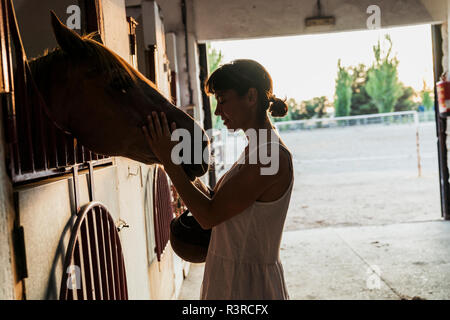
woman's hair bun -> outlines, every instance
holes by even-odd
[[[272,95],[269,99],[270,105],[268,110],[272,116],[273,117],[283,117],[287,115],[288,111],[288,107],[284,100],[275,97],[275,95]]]

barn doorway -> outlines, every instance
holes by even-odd
[[[331,227],[381,225],[419,221],[437,220],[441,218],[440,175],[434,95],[432,28],[429,24],[407,27],[317,35],[216,42],[208,43],[209,72],[224,63],[240,58],[254,59],[266,67],[273,78],[274,92],[278,97],[287,99],[290,110],[286,117],[273,119],[282,138],[294,154],[296,180],[284,231]],[[242,134],[227,136],[223,172],[234,162],[246,143]],[[346,111],[338,110],[337,101],[344,101],[342,85],[351,92]],[[224,127],[219,118],[214,116],[216,101],[211,98],[213,127],[221,131]],[[383,75],[378,69],[383,64],[389,68],[390,75]],[[391,95],[395,101],[388,104],[382,95]],[[385,84],[392,80],[391,86]]]

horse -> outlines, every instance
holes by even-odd
[[[54,34],[59,47],[45,53],[41,56],[30,60],[29,64],[32,77],[46,107],[49,116],[58,127],[71,134],[82,144],[90,150],[101,155],[126,157],[147,164],[161,163],[151,150],[142,132],[142,126],[147,123],[147,116],[154,112],[165,112],[169,124],[175,122],[177,128],[186,129],[191,135],[191,161],[185,161],[187,157],[183,157],[182,167],[191,180],[203,175],[209,170],[210,154],[210,141],[208,135],[192,117],[174,105],[159,92],[155,84],[148,79],[118,55],[99,42],[95,40],[93,34],[81,36],[63,24],[52,10],[51,21]],[[201,145],[201,161],[194,162],[194,151],[198,152],[198,145]],[[196,130],[202,134],[193,134]],[[208,152],[204,153],[206,147]]]

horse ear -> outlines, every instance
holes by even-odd
[[[77,55],[82,53],[86,47],[83,39],[74,31],[64,25],[59,19],[53,11],[51,11],[51,21],[53,29],[54,34],[56,38],[58,44],[62,50],[69,54],[75,54]]]

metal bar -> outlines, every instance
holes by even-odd
[[[27,78],[25,65],[27,61],[22,42],[18,29],[17,21],[13,5],[11,0],[8,0],[8,19],[10,36],[14,44],[17,62],[16,67],[16,73],[19,75],[18,80],[18,88],[14,90],[16,91],[15,99],[19,99],[21,103],[21,108],[26,110],[25,115],[25,134],[28,144],[27,149],[29,153],[27,158],[30,166],[29,170],[33,172],[35,171],[35,164],[32,135],[30,113],[31,108],[28,93],[26,90],[27,86],[26,80]]]
[[[435,108],[436,130],[438,155],[439,169],[439,179],[441,203],[441,216],[446,220],[450,219],[450,202],[449,192],[450,188],[449,181],[449,172],[447,154],[448,152],[446,144],[447,136],[446,138],[447,119],[440,116],[438,107],[439,103],[437,97],[437,90],[436,85],[434,85]],[[443,72],[442,61],[442,38],[441,29],[442,25],[431,25],[433,55],[434,84],[438,82]]]
[[[78,142],[76,138],[72,138],[71,140],[72,144],[71,151],[73,158],[73,164],[77,164],[78,163],[77,158],[77,152]]]
[[[160,235],[159,214],[159,201],[160,199],[158,193],[159,186],[158,182],[159,176],[159,167],[157,167],[154,173],[154,183],[153,187],[154,197],[153,196],[154,202],[154,208],[153,212],[154,216],[155,241],[156,248],[155,249],[157,256],[158,261],[162,260],[161,259],[161,242]]]
[[[282,125],[287,125],[307,123],[314,122],[331,122],[344,120],[365,119],[376,118],[380,118],[386,116],[407,115],[412,114],[413,116],[416,111],[400,111],[402,112],[382,113],[372,114],[352,116],[348,116],[328,118],[320,118],[300,120],[295,120],[275,122],[274,124],[277,126]]]
[[[115,292],[116,300],[121,300],[120,275],[117,250],[117,240],[116,236],[117,232],[116,233],[114,222],[110,216],[110,228],[115,231],[110,231],[110,234],[112,246],[111,245],[112,251],[112,255],[114,274]]]
[[[102,212],[100,207],[96,207],[95,210],[96,225],[97,231],[99,258],[99,266],[100,264],[99,273],[100,271],[99,277],[101,278],[102,292],[102,296],[101,294],[103,300],[109,300],[108,276],[107,270],[106,251],[104,237],[104,228],[103,221]]]
[[[29,153],[28,156],[28,160],[30,163],[30,169],[32,172],[36,172],[35,163],[35,157],[33,147],[33,137],[31,125],[30,110],[31,106],[28,95],[23,92],[16,91],[17,94],[16,97],[17,98],[19,94],[23,100],[21,108],[24,114],[23,114],[25,122],[25,133],[27,141],[27,149]],[[22,77],[22,68],[20,69],[21,73],[19,77],[19,81],[21,85],[19,88],[25,91],[26,85],[25,81]],[[25,71],[23,68],[23,77],[25,77]],[[20,63],[17,65],[21,65]]]
[[[166,228],[165,226],[166,233],[166,237],[165,242],[167,247],[170,237],[170,223],[174,217],[174,211],[172,207],[172,195],[169,184],[167,181],[167,187],[166,191],[167,195],[167,201],[166,203],[168,207],[167,208]]]
[[[80,227],[80,231],[82,242],[82,250],[83,254],[84,268],[85,272],[84,272],[86,287],[86,300],[95,300],[94,286],[93,281],[92,260],[90,255],[90,251],[89,232],[90,232],[88,223],[86,217]]]
[[[123,296],[123,300],[128,300],[128,292],[127,288],[126,273],[124,260],[122,255],[121,263],[122,261],[123,277]]]
[[[107,261],[108,286],[109,292],[109,299],[112,300],[116,300],[114,276],[114,270],[112,254],[112,250],[111,246],[112,246],[110,235],[111,231],[110,224],[110,220],[108,214],[107,216],[107,212],[102,210],[102,214],[103,222],[105,226],[106,232],[104,235],[104,241],[106,245],[106,253],[108,258]]]
[[[80,277],[79,281],[80,287],[76,287],[75,291],[74,289],[70,290],[72,294],[73,300],[81,300],[83,297],[83,277],[81,261],[80,255],[81,251],[80,242],[76,240],[75,244],[73,258],[74,265],[78,267],[80,271],[79,277]],[[77,284],[78,286],[78,282],[77,280]]]
[[[420,128],[419,121],[418,113],[417,111],[414,115],[415,124],[416,128],[416,147],[417,157],[418,173],[418,177],[421,177],[421,166],[420,147],[420,143],[419,126]]]
[[[27,173],[17,174],[15,177],[14,182],[17,183],[25,182],[34,179],[40,179],[53,176],[65,174],[68,172],[64,166],[62,167],[39,171],[32,173]],[[114,163],[112,158],[104,158],[99,160],[94,161],[94,167],[99,166],[111,165]],[[85,168],[85,165],[78,164],[79,168]]]
[[[83,163],[86,161],[85,158],[85,148],[82,144],[80,148],[78,148],[79,152],[82,155],[78,158],[82,160],[79,161]]]
[[[89,193],[90,201],[94,201],[95,197],[94,180],[94,175],[93,166],[92,162],[89,162]]]
[[[68,166],[69,162],[68,155],[68,139],[67,135],[63,135],[62,137],[63,141],[63,148],[64,158],[63,156],[64,162],[64,166]]]
[[[80,201],[79,187],[78,176],[78,166],[76,165],[72,167],[73,179],[74,197],[75,206],[75,210],[78,214],[80,207],[79,201]]]
[[[97,231],[96,221],[95,216],[96,216],[95,212],[95,208],[93,208],[87,212],[86,217],[88,227],[89,225],[89,230],[90,256],[92,264],[92,267],[93,291],[96,300],[103,300],[103,294],[101,278],[100,266],[99,251]]]
[[[81,291],[79,295],[77,291],[77,299],[80,300],[87,300],[87,292],[86,275],[86,271],[84,258],[83,245],[83,240],[81,236],[81,226],[80,224],[80,228],[77,232],[77,236],[78,248],[77,252],[78,258],[78,265],[80,269],[81,285]]]
[[[2,50],[0,50],[0,53],[2,60],[5,91],[11,93],[4,96],[8,112],[8,133],[10,141],[11,159],[10,167],[12,179],[15,179],[16,174],[21,174],[21,161],[18,146],[16,118],[16,110],[14,94],[14,80],[11,45],[11,31],[8,17],[11,4],[10,4],[9,8],[5,0],[1,2],[2,10],[2,26],[4,26],[4,32],[1,33]]]
[[[58,150],[56,142],[55,127],[52,123],[48,122],[48,125],[52,147],[51,149],[54,154],[54,167],[57,168],[60,166],[59,159]]]
[[[203,88],[209,73],[207,51],[206,45],[206,43],[198,44],[199,59],[200,69],[200,75],[199,73],[200,83],[201,87]],[[212,118],[210,100],[209,96],[202,90],[202,102],[204,115],[203,126],[204,130],[207,131],[212,129]],[[209,186],[213,188],[216,183],[216,171],[214,166],[213,170],[209,170]]]
[[[156,247],[155,249],[157,256],[158,261],[161,261],[161,246],[160,231],[159,220],[158,205],[157,207],[158,200],[157,198],[153,198],[156,203],[154,211],[154,215],[155,233],[155,243]]]
[[[43,115],[42,116],[43,111],[42,107],[37,102],[37,107],[38,119],[39,119],[38,123],[41,143],[41,150],[43,165],[44,170],[48,170],[47,154],[46,137],[44,131],[44,124],[45,126]]]
[[[9,65],[7,56],[9,49],[6,45],[6,37],[8,33],[7,30],[6,8],[4,8],[4,1],[0,1],[0,93],[9,93],[13,90],[10,86],[10,81],[8,63]]]
[[[163,253],[164,253],[168,238],[167,235],[168,227],[168,223],[167,225],[169,211],[172,211],[167,207],[168,203],[167,204],[169,195],[166,188],[165,184],[164,182],[163,194],[164,196],[162,200],[163,204],[164,204],[163,209],[164,216],[162,220],[163,226],[162,232],[163,238],[163,247],[162,249]],[[170,207],[170,202],[169,205]]]
[[[120,293],[120,298],[121,300],[125,300],[125,280],[125,270],[123,262],[123,257],[120,245],[116,248],[118,249],[117,252],[119,272]],[[117,243],[119,244],[120,243],[120,239],[118,239]],[[117,233],[116,236],[118,238],[119,236]]]

